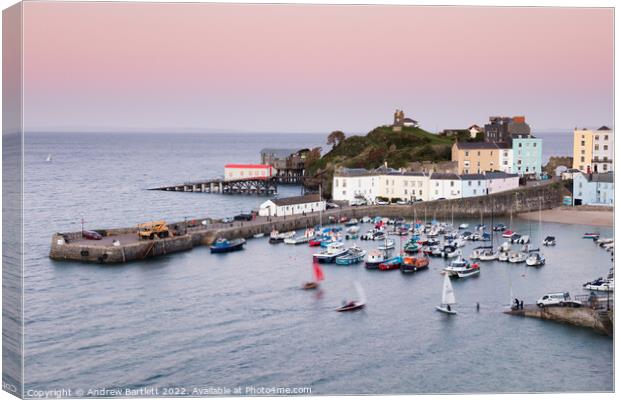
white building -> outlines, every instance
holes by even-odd
[[[351,201],[355,199],[363,199],[369,202],[374,202],[375,198],[384,194],[384,182],[378,173],[364,169],[342,169],[334,175],[332,190],[332,196],[334,200]]]
[[[258,215],[261,216],[280,216],[297,215],[307,213],[322,211],[326,210],[326,202],[320,199],[318,194],[292,197],[277,199],[272,199],[265,202],[260,205]]]
[[[513,150],[511,146],[507,144],[498,143],[499,153],[499,170],[506,173],[513,173]]]
[[[485,131],[479,126],[474,124],[468,128],[468,130],[470,133],[470,137],[472,138],[476,138],[479,132],[480,133]]]
[[[574,175],[573,187],[574,205],[580,205],[590,204],[593,205],[613,205],[614,193],[614,187],[613,172],[609,172],[605,173],[596,173],[592,174],[578,173]]]
[[[264,164],[225,164],[224,170],[225,180],[233,180],[263,178],[269,178],[273,176],[275,172],[272,166]]]
[[[385,167],[381,167],[375,170],[353,169],[340,168],[335,174],[333,179],[332,196],[334,200],[349,202],[356,199],[363,199],[370,203],[374,203],[377,197],[387,198],[391,200],[398,199],[413,201],[425,201],[441,199],[456,199],[484,195],[519,188],[519,175],[502,172],[487,172],[483,174],[469,174],[459,175],[451,173],[436,173],[428,174],[421,172],[398,171]]]
[[[614,138],[614,131],[605,126],[601,126],[598,130],[594,131],[593,139],[592,163],[594,172],[603,173],[614,170],[612,162],[613,158]]]
[[[486,172],[485,175],[486,181],[487,179],[488,194],[490,194],[516,189],[519,187],[519,175],[515,174],[511,174],[503,172]]]
[[[460,177],[456,174],[446,173],[431,173],[429,186],[430,190],[430,200],[445,199],[451,199],[462,198],[462,186]]]
[[[484,195],[488,194],[488,182],[486,176],[483,174],[463,174],[465,175],[460,175],[462,187],[461,189],[462,197],[472,197]]]

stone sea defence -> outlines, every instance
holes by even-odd
[[[534,305],[527,305],[521,310],[516,310],[506,311],[507,314],[550,320],[558,322],[592,329],[602,334],[613,336],[613,308],[609,311],[584,307],[573,308],[571,307],[538,307]]]
[[[542,185],[522,188],[490,195],[460,199],[419,202],[412,205],[345,207],[312,214],[278,217],[258,217],[252,221],[238,221],[228,224],[218,223],[194,226],[185,226],[186,222],[170,223],[172,237],[150,240],[139,240],[136,227],[95,230],[103,236],[103,240],[84,240],[80,232],[56,233],[52,236],[50,258],[62,261],[69,260],[105,264],[120,263],[154,257],[192,249],[194,246],[211,244],[218,237],[229,238],[249,238],[258,233],[269,234],[272,230],[287,231],[316,226],[322,222],[328,224],[330,216],[338,219],[342,217],[359,218],[366,216],[401,217],[408,219],[426,219],[475,218],[505,215],[515,213],[538,210],[540,205],[544,210],[561,205],[564,188],[560,183],[548,183]]]

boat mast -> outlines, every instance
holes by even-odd
[[[322,200],[322,186],[323,185],[319,184],[319,202],[323,201]],[[322,207],[319,207],[320,221],[319,225],[321,229],[322,227]]]

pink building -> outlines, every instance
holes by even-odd
[[[263,179],[271,178],[274,174],[274,170],[272,166],[264,164],[226,164],[224,168],[225,168],[225,180],[233,180],[248,179],[265,178]]]

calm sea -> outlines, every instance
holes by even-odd
[[[430,270],[404,277],[399,271],[382,272],[368,271],[362,266],[324,268],[326,277],[322,290],[314,294],[297,289],[311,275],[311,247],[268,244],[266,239],[251,239],[243,252],[215,256],[205,247],[163,258],[117,266],[107,266],[51,261],[48,256],[52,232],[79,230],[82,217],[87,228],[127,226],[152,219],[181,220],[185,217],[228,216],[255,208],[263,199],[257,197],[147,191],[149,187],[221,175],[226,162],[258,162],[261,147],[323,147],[325,135],[156,135],[30,134],[26,137],[25,186],[25,233],[27,244],[25,275],[25,390],[69,388],[76,390],[155,387],[180,389],[191,395],[195,389],[250,387],[311,387],[314,394],[565,391],[608,391],[613,389],[613,340],[584,329],[539,320],[510,317],[500,311],[510,302],[510,283],[516,296],[530,303],[546,292],[564,290],[580,295],[582,283],[606,274],[610,266],[609,254],[580,237],[584,231],[599,230],[605,236],[612,235],[612,229],[545,223],[543,235],[556,235],[559,245],[545,250],[548,265],[538,270],[519,265],[485,264],[479,277],[453,283],[460,315],[450,319],[434,310],[441,297],[443,261],[433,259]],[[332,311],[345,297],[354,295],[353,282],[358,280],[366,291],[369,306],[363,311],[346,315]],[[514,228],[539,238],[538,224],[515,219]],[[281,189],[281,195],[297,194],[300,188],[290,187]],[[49,153],[54,162],[44,162]]]

